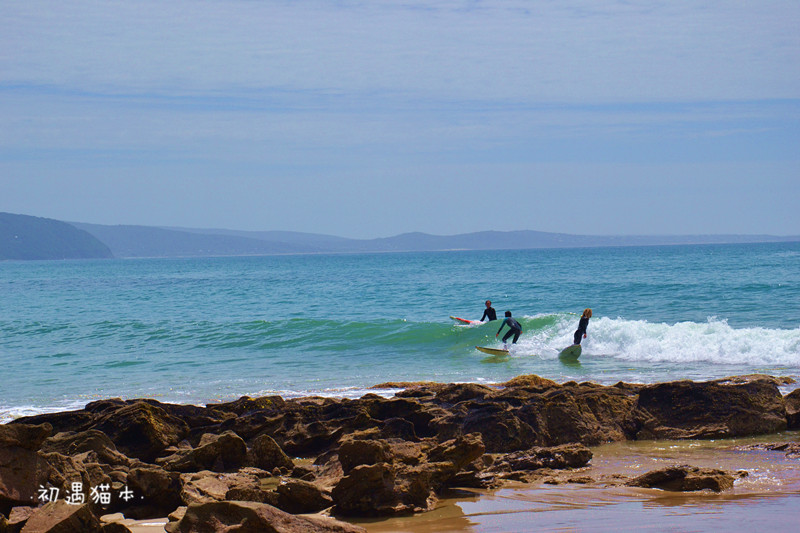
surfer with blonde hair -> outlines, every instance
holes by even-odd
[[[578,328],[574,334],[574,345],[580,345],[582,339],[587,337],[586,331],[588,326],[588,322],[592,315],[592,311],[590,308],[586,308],[583,312],[580,319]]]

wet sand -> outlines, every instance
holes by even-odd
[[[517,483],[492,491],[466,489],[455,491],[432,511],[408,517],[383,519],[351,520],[373,533],[402,533],[570,531],[702,531],[751,532],[761,530],[767,533],[796,530],[800,509],[800,458],[788,458],[783,451],[745,450],[740,448],[751,444],[800,441],[800,431],[752,438],[700,441],[647,441],[615,443],[593,448],[594,457],[588,467],[558,474],[548,482],[527,484]],[[733,471],[746,470],[748,475],[736,481],[733,489],[720,494],[709,492],[679,493],[622,486],[619,476],[632,477],[673,464],[720,468]],[[128,525],[136,533],[160,533],[166,520],[150,519]],[[553,484],[555,480],[568,478],[582,482]]]

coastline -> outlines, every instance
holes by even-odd
[[[48,508],[31,505],[38,487],[79,480],[131,486],[141,501],[92,510],[93,516],[116,510],[131,531],[162,531],[165,515],[186,505],[247,501],[256,506],[282,509],[298,519],[329,514],[367,532],[508,531],[534,520],[538,529],[618,530],[633,513],[640,520],[666,520],[674,526],[705,530],[704,521],[723,512],[732,525],[754,511],[763,522],[780,525],[780,516],[767,508],[793,504],[800,491],[800,461],[773,443],[798,443],[800,391],[781,396],[779,379],[762,375],[734,377],[710,382],[672,382],[653,385],[562,383],[527,375],[494,387],[472,384],[388,383],[381,386],[403,389],[389,399],[371,393],[359,399],[306,398],[287,400],[277,397],[247,398],[205,407],[158,403],[153,400],[100,400],[76,411],[31,416],[0,426],[0,454],[30,468],[11,477],[8,460],[0,462],[0,501],[7,521],[14,507],[41,514]],[[674,492],[636,486],[643,473],[685,464],[729,485],[698,492]]]

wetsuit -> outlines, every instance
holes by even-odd
[[[589,317],[581,317],[578,328],[574,335],[574,344],[577,345],[581,344],[582,337],[586,332],[589,320]]]
[[[491,321],[497,320],[496,312],[494,308],[492,307],[487,307],[484,311],[483,315],[480,320],[483,321],[488,317],[488,320]]]
[[[520,325],[514,318],[510,317],[506,317],[503,321],[498,331],[498,335],[504,326],[508,325],[509,330],[502,339],[504,343],[513,335],[514,337],[512,342],[516,343],[522,331]]]

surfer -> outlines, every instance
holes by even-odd
[[[483,315],[480,320],[483,321],[488,318],[488,321],[492,321],[497,320],[496,312],[494,308],[490,305],[493,303],[489,300],[485,301],[486,308],[484,311]]]
[[[515,345],[522,331],[520,324],[516,320],[512,318],[512,314],[511,311],[505,311],[505,318],[502,323],[495,337],[499,336],[499,334],[506,325],[511,329],[507,332],[502,339],[504,346],[507,346],[506,342],[513,334],[513,339],[512,343]]]
[[[586,338],[586,332],[589,320],[592,315],[592,311],[590,308],[586,308],[583,312],[581,317],[579,323],[578,329],[574,332],[574,345],[580,345],[582,338]]]

